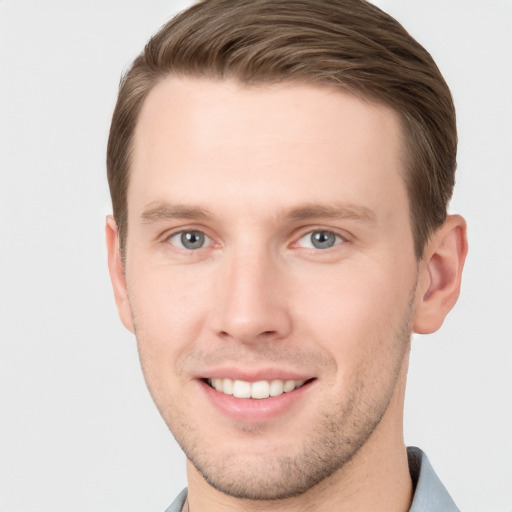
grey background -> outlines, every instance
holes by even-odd
[[[106,140],[120,74],[140,50],[151,33],[188,2],[149,0],[4,0],[0,2],[0,512],[126,512],[163,510],[185,484],[184,459],[157,413],[144,386],[133,339],[118,320],[108,278],[103,230],[104,218],[110,209],[104,164]],[[512,200],[512,2],[508,0],[383,0],[375,2],[400,20],[433,55],[452,88],[458,112],[460,143],[458,184],[451,210],[463,214],[469,222],[470,251],[461,299],[439,333],[414,339],[406,408],[406,441],[426,450],[435,468],[461,508],[467,512],[512,511]]]

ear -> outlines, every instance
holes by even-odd
[[[110,276],[117,306],[120,317],[125,327],[132,332],[134,332],[134,325],[133,318],[129,302],[125,276],[121,255],[117,225],[113,217],[110,214],[106,219],[106,225],[105,229],[108,254],[108,264]]]
[[[456,303],[460,292],[462,272],[468,248],[466,229],[466,224],[463,218],[457,215],[451,215],[433,235],[426,245],[423,258],[420,263],[420,272],[416,296],[416,305],[413,329],[415,333],[426,334],[437,331],[442,325],[446,316]]]

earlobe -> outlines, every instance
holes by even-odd
[[[125,275],[121,255],[117,225],[113,216],[109,215],[106,219],[106,224],[105,229],[108,254],[108,267],[118,311],[121,319],[126,328],[134,333],[134,324],[128,297]]]
[[[457,215],[452,215],[447,217],[446,221],[432,236],[425,247],[424,256],[420,264],[420,273],[416,297],[416,305],[413,329],[415,333],[426,334],[437,331],[441,326],[446,316],[456,303],[460,292],[462,272],[468,248],[466,229],[466,224],[463,218]]]

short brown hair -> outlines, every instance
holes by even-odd
[[[345,91],[389,106],[399,113],[402,123],[405,151],[406,172],[404,177],[408,192],[416,255],[420,259],[425,244],[432,232],[444,222],[454,183],[457,141],[455,112],[450,91],[430,54],[406,32],[397,21],[373,5],[363,0],[204,0],[173,18],[154,35],[122,79],[111,126],[107,152],[107,170],[115,220],[118,224],[121,248],[123,252],[127,230],[127,194],[132,146],[136,124],[144,100],[157,82],[168,75],[222,79],[234,79],[246,85],[265,83],[294,82],[335,86]]]

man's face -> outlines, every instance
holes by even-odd
[[[232,496],[267,499],[302,493],[358,456],[371,439],[399,436],[402,390],[406,371],[418,267],[415,257],[403,171],[399,120],[391,110],[325,87],[290,85],[243,87],[232,82],[167,78],[152,90],[143,107],[136,131],[128,197],[128,232],[126,250],[126,285],[131,308],[120,309],[124,322],[136,332],[143,371],[151,393],[165,421],[196,468],[215,487]]]

